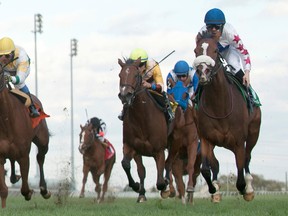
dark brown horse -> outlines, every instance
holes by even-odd
[[[183,203],[186,203],[185,194],[185,185],[182,178],[184,174],[187,175],[188,173],[188,181],[186,190],[187,194],[187,200],[189,203],[193,203],[193,198],[194,188],[196,184],[196,177],[200,174],[201,156],[200,154],[197,154],[198,142],[198,138],[196,126],[194,122],[193,115],[193,109],[191,105],[182,107],[178,104],[175,114],[175,118],[171,125],[172,131],[169,135],[168,140],[169,152],[168,157],[166,161],[166,166],[172,168],[172,173],[174,175],[180,198],[181,198]],[[171,97],[176,101],[187,101],[186,105],[188,104],[188,99],[189,95],[186,89],[181,81],[177,81],[177,89],[180,94],[171,93]],[[170,179],[170,196],[175,195],[175,190],[172,183],[172,179]],[[172,93],[176,84],[171,80]]]
[[[211,194],[215,202],[220,202],[219,186],[217,181],[217,177],[219,170],[219,164],[213,153],[215,146],[223,147],[230,150],[234,153],[238,172],[236,186],[238,190],[245,200],[250,202],[254,197],[254,193],[252,185],[252,177],[250,173],[249,166],[252,150],[257,142],[259,135],[261,120],[261,111],[259,107],[253,107],[253,112],[249,112],[245,99],[234,82],[230,81],[227,76],[228,74],[223,64],[223,58],[219,55],[217,47],[217,41],[204,34],[197,42],[195,50],[196,58],[194,62],[199,78],[199,83],[202,88],[202,93],[199,102],[199,107],[196,113],[196,122],[199,136],[201,140],[202,167],[201,172],[207,183]],[[212,169],[213,177],[211,181],[210,167]],[[244,170],[246,175],[244,176]]]
[[[138,202],[146,201],[144,181],[146,176],[146,171],[142,161],[142,156],[153,157],[156,163],[157,171],[157,179],[156,186],[159,191],[164,192],[168,183],[168,182],[164,180],[163,174],[165,165],[165,156],[164,152],[167,147],[167,135],[168,131],[167,124],[164,112],[155,102],[149,93],[147,89],[142,87],[142,77],[138,69],[140,63],[140,59],[134,62],[128,62],[123,63],[119,58],[118,62],[122,69],[119,74],[120,80],[120,91],[119,96],[125,108],[125,113],[123,121],[123,153],[122,166],[128,178],[129,185],[135,192],[139,193]],[[138,175],[140,179],[140,183],[134,181],[130,171],[131,167],[130,163],[133,158],[137,165]]]
[[[95,191],[97,194],[97,201],[100,202],[104,201],[104,196],[107,191],[108,187],[108,182],[110,178],[111,174],[116,158],[116,154],[114,149],[112,145],[108,141],[104,142],[100,141],[96,136],[97,128],[93,128],[93,124],[89,123],[84,126],[80,125],[81,131],[79,136],[80,140],[79,150],[83,157],[83,175],[82,186],[80,194],[80,198],[84,197],[85,189],[85,185],[87,181],[87,177],[89,172],[91,172],[92,177],[95,184],[96,184]],[[104,175],[104,184],[101,190],[100,178],[103,173]],[[107,151],[109,152],[107,155]]]
[[[40,194],[46,199],[50,197],[51,193],[47,191],[47,187],[44,175],[43,165],[45,160],[45,156],[48,150],[49,138],[49,131],[45,119],[42,119],[36,128],[33,128],[27,107],[15,96],[9,93],[4,76],[3,70],[1,66],[0,71],[0,148],[0,195],[2,203],[2,208],[6,208],[6,201],[8,194],[8,189],[5,182],[5,175],[4,164],[8,158],[11,162],[12,172],[16,160],[19,165],[22,179],[21,193],[22,193],[26,200],[30,200],[33,192],[33,190],[29,188],[28,182],[29,166],[29,155],[31,146],[31,142],[35,143],[38,148],[37,161],[39,165],[40,175]],[[34,102],[39,105],[41,110],[44,110],[39,100],[34,95],[33,97]],[[13,174],[11,173],[12,177],[15,175],[15,169]]]

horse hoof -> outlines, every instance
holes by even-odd
[[[147,199],[145,195],[140,195],[137,200],[137,203],[142,203],[147,201]]]
[[[211,195],[211,202],[216,203],[220,203],[221,199],[221,194],[220,193],[216,193],[216,194]]]
[[[51,196],[51,192],[49,191],[47,191],[47,189],[43,187],[40,187],[40,193],[44,199],[49,199]]]
[[[11,183],[14,184],[18,182],[21,178],[21,176],[19,175],[14,176],[16,177],[11,177],[10,180]]]
[[[192,192],[188,192],[187,195],[187,202],[191,204],[193,204],[193,197],[194,193]]]
[[[252,201],[254,198],[254,192],[249,192],[251,193],[247,193],[243,195],[244,200],[250,202],[248,201]]]
[[[176,192],[175,191],[171,191],[169,195],[169,198],[174,198],[176,196]]]
[[[34,192],[34,190],[29,190],[29,192],[25,197],[26,202],[27,201],[31,200],[32,195]]]
[[[182,196],[181,199],[181,201],[183,205],[186,205],[186,200],[184,196]]]
[[[45,199],[49,199],[51,196],[51,192],[49,191],[44,195],[41,196]]]
[[[162,198],[165,199],[169,197],[170,195],[170,190],[164,190],[166,191],[161,191],[161,193],[160,193]]]

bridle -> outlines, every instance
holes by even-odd
[[[225,70],[227,69],[227,65],[225,65],[226,63],[224,59],[218,51],[217,50],[217,55],[216,62],[209,56],[205,54],[197,57],[196,58],[194,62],[194,67],[199,67],[199,65],[207,65],[205,66],[209,68],[209,75],[206,81],[201,85],[203,86],[211,83],[213,78],[220,70],[222,67],[224,71]],[[229,97],[231,102],[230,105],[230,109],[228,113],[222,116],[216,116],[209,113],[205,108],[204,97],[205,99],[205,90],[202,91],[202,95],[200,98],[200,106],[201,106],[204,113],[209,117],[215,119],[222,119],[226,118],[231,115],[232,112],[234,107],[234,103],[232,93],[232,87],[233,86],[229,85]],[[205,73],[202,70],[201,73]]]
[[[130,69],[131,68],[135,68],[136,72],[136,74],[131,74],[128,75],[126,76],[124,82],[121,78],[120,81],[120,89],[124,89],[125,89],[125,87],[131,88],[133,91],[128,92],[124,95],[121,94],[121,90],[120,91],[120,92],[118,95],[119,99],[121,100],[123,104],[130,105],[132,104],[136,96],[136,95],[145,90],[145,88],[142,88],[142,82],[143,78],[142,75],[141,75],[137,65],[132,64],[130,65],[125,65],[122,69],[120,73],[125,73],[125,71]],[[129,75],[134,75],[136,80],[136,81],[134,85],[130,83],[127,82],[128,78]],[[126,98],[130,97],[129,98],[129,99]]]

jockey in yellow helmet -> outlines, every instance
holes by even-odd
[[[20,47],[15,45],[12,39],[8,37],[3,37],[0,41],[0,64],[2,65],[4,73],[8,81],[12,82],[12,83],[15,87],[16,88],[25,93],[29,96],[31,100],[31,104],[29,108],[31,117],[36,117],[40,116],[40,115],[34,104],[29,90],[26,84],[25,83],[26,78],[29,76],[30,72],[30,59],[24,49]]]

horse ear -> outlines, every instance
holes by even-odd
[[[122,60],[118,58],[118,63],[122,68],[124,65],[124,64]]]
[[[80,123],[80,127],[82,131],[83,127]]]

